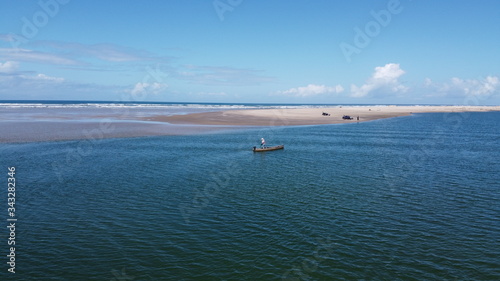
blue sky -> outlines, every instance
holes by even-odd
[[[30,1],[2,0],[0,6],[0,99],[31,99],[196,102],[311,103],[402,104],[477,104],[500,105],[500,2],[495,0],[469,1],[394,0],[372,1],[297,0],[291,1],[238,0],[106,1],[47,0]]]

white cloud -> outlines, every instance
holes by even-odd
[[[56,77],[46,76],[48,75],[42,74],[40,73],[33,77],[29,77],[29,79],[42,80],[56,82],[63,82],[64,80],[64,78]],[[23,77],[25,77],[24,75]]]
[[[488,76],[482,80],[473,80],[475,79],[464,80],[457,78],[452,78],[452,88],[461,91],[466,95],[472,95],[476,96],[481,95],[489,95],[500,89],[499,78],[494,76]]]
[[[19,48],[0,48],[0,58],[10,60],[49,64],[54,65],[81,66],[96,65],[95,59],[105,62],[110,62],[114,64],[130,62],[147,61],[165,61],[169,58],[161,57],[156,57],[148,52],[120,46],[112,44],[96,44],[92,45],[76,43],[71,43],[52,41],[37,41],[30,44],[33,49]],[[0,34],[0,41],[7,41],[10,37]]]
[[[0,75],[0,83],[3,87],[0,87],[0,96],[4,97],[4,99],[13,99],[11,98],[20,99],[38,99],[48,94],[58,95],[56,93],[63,92],[67,93],[69,89],[73,90],[73,87],[69,87],[68,83],[62,78],[49,76],[44,74],[29,75],[13,73],[14,74]],[[59,98],[64,98],[64,96],[60,96]]]
[[[374,92],[379,92],[384,94],[391,93],[405,93],[409,88],[401,84],[398,80],[405,72],[405,71],[401,69],[399,64],[389,63],[384,66],[376,67],[374,72],[370,78],[366,82],[366,83],[359,87],[353,84],[351,86],[351,97],[364,97]]]
[[[449,82],[441,83],[433,82],[428,78],[425,80],[424,85],[429,88],[434,88],[438,92],[449,95],[477,96],[488,96],[500,92],[500,78],[496,76],[488,76],[483,79],[462,79],[455,77],[451,78]]]
[[[427,87],[432,85],[433,83],[433,82],[430,78],[426,78],[424,81],[424,86],[425,86]]]
[[[308,86],[302,87],[293,88],[283,91],[278,92],[279,94],[297,97],[307,97],[325,94],[330,93],[340,93],[344,91],[344,89],[341,85],[337,85],[334,87],[329,87],[324,85],[320,85],[310,84]]]
[[[112,44],[86,44],[55,41],[39,41],[33,46],[47,48],[57,52],[63,51],[65,54],[69,54],[73,57],[81,57],[96,58],[103,61],[114,62],[122,62],[158,59],[158,57],[154,57],[150,54],[148,52]]]
[[[0,75],[0,96],[4,99],[67,99],[80,99],[83,97],[87,99],[93,99],[97,100],[102,99],[104,95],[107,95],[109,100],[118,99],[121,97],[125,89],[123,86],[111,85],[102,85],[91,83],[79,83],[67,80],[63,78],[51,76],[42,73],[34,74],[27,72],[23,72],[23,74],[15,73],[14,74]]]
[[[158,82],[152,83],[146,83],[138,82],[130,92],[133,95],[143,94],[150,93],[156,95],[168,87],[168,85],[163,83],[156,83]]]
[[[0,81],[1,83],[5,83],[3,86],[7,87],[6,83],[11,83],[12,85],[10,86],[16,86],[22,84],[30,83],[32,84],[34,83],[38,85],[41,83],[48,85],[52,85],[55,83],[60,83],[65,81],[65,79],[60,77],[55,77],[49,76],[41,73],[33,76],[27,75],[21,75],[17,74],[11,75],[0,76]]]
[[[42,63],[60,65],[75,65],[80,64],[78,61],[59,55],[25,49],[17,48],[18,49],[6,48],[0,48],[0,57],[6,58],[10,60],[23,61],[25,62]]]
[[[9,42],[15,41],[14,40],[14,35],[12,34],[6,34],[2,33],[1,35],[0,33],[0,41]]]
[[[221,86],[253,86],[274,81],[275,78],[262,74],[263,71],[251,69],[220,66],[207,66],[185,65],[174,74],[174,77],[197,84],[214,86],[212,85]]]
[[[10,73],[15,72],[18,68],[19,64],[17,62],[11,61],[7,61],[4,63],[0,63],[0,73]]]

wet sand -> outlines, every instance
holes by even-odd
[[[144,137],[149,136],[176,135],[188,135],[220,132],[230,129],[223,126],[189,125],[174,125],[166,123],[132,122],[125,122],[107,121],[101,122],[97,120],[95,121],[78,122],[70,121],[18,121],[0,122],[0,143],[14,143],[71,140],[80,140],[84,139],[92,142],[96,142],[103,139],[114,138]]]

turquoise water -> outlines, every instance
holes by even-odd
[[[262,129],[193,136],[174,136],[13,144],[0,144],[0,169],[16,166],[16,215],[16,275],[7,273],[6,256],[0,274],[13,280],[499,280],[500,276],[500,161],[500,112],[491,113],[423,114],[363,123]],[[253,154],[251,147],[258,144],[262,136],[271,144],[285,144],[285,150]],[[7,181],[5,177],[0,196],[6,198]],[[7,239],[0,247],[8,255]],[[10,235],[4,227],[3,237]]]

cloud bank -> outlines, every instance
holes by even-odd
[[[498,104],[498,99],[500,96],[500,78],[497,76],[490,76],[492,75],[479,79],[463,79],[454,77],[445,82],[435,82],[428,78],[424,79],[424,90],[428,93],[424,98],[437,98],[456,99],[463,98],[465,101],[471,98],[477,102],[481,101],[483,103],[487,102],[493,104]]]
[[[450,82],[441,85],[433,83],[429,80],[431,86],[437,86],[440,90],[445,92],[459,94],[467,96],[487,96],[491,95],[500,91],[500,81],[499,77],[495,76],[488,76],[483,79],[466,79],[466,80],[454,77],[452,78]]]
[[[148,83],[138,82],[140,83],[136,83],[134,87],[130,92],[134,96],[146,94],[152,94],[156,95],[158,94],[168,87],[167,84],[154,82],[155,83]]]
[[[406,72],[401,69],[399,64],[394,63],[390,63],[383,66],[375,67],[375,70],[371,77],[366,81],[366,83],[359,87],[353,84],[351,86],[351,97],[365,97],[371,94],[381,94],[386,95],[389,93],[402,93],[406,92],[409,88],[401,84],[398,79]]]
[[[274,81],[275,78],[263,74],[264,71],[245,68],[240,68],[221,66],[207,66],[185,65],[178,68],[178,70],[173,75],[173,77],[195,84],[213,86],[253,86]]]
[[[320,85],[310,84],[308,86],[302,87],[293,88],[283,91],[279,91],[278,94],[296,97],[309,97],[314,96],[331,93],[340,93],[344,91],[344,89],[341,85],[337,85],[333,87],[329,87],[324,85]]]

